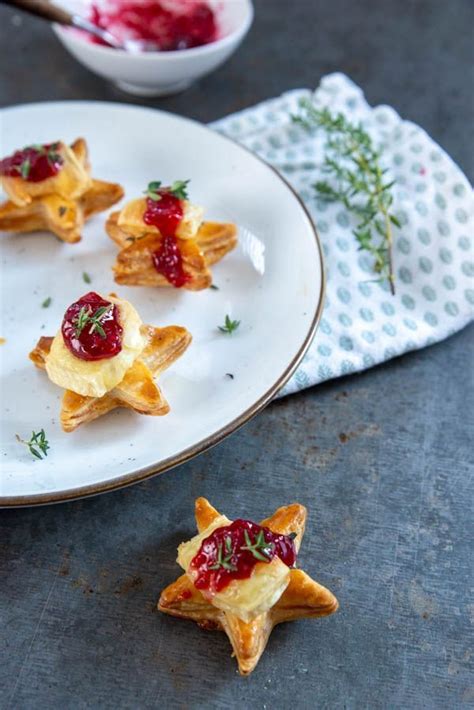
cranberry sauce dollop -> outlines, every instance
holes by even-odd
[[[143,216],[144,222],[149,225],[155,225],[162,235],[162,242],[159,249],[153,253],[152,258],[155,269],[167,279],[176,288],[182,287],[191,277],[184,271],[181,253],[176,238],[176,231],[183,216],[183,209],[181,200],[170,192],[169,188],[161,188],[156,191],[159,196],[160,200],[154,200],[149,196],[146,201],[147,208]]]
[[[96,26],[106,29],[122,40],[131,39],[154,43],[160,51],[181,50],[201,46],[215,41],[218,37],[216,18],[214,13],[207,3],[200,0],[173,0],[173,2],[156,0],[142,0],[142,2],[131,0],[109,0],[102,5],[93,4],[89,18]],[[102,43],[100,39],[93,38],[95,42]]]
[[[244,579],[251,576],[254,566],[259,562],[270,562],[274,557],[278,557],[289,567],[294,566],[296,559],[296,549],[291,536],[274,533],[268,529],[248,520],[237,519],[230,525],[218,528],[204,539],[198,552],[191,561],[190,570],[193,576],[194,584],[197,589],[210,591],[216,593],[222,590],[234,579]],[[248,549],[251,545],[254,549],[254,553]]]
[[[117,306],[106,300],[94,292],[89,292],[69,307],[64,316],[61,329],[65,345],[73,355],[83,360],[92,361],[111,358],[120,353],[122,346],[122,336],[123,330],[119,321],[119,310]]]
[[[57,174],[63,165],[63,159],[59,153],[59,143],[52,143],[50,144],[28,146],[15,152],[10,156],[0,161],[0,175],[12,177],[20,177],[29,182],[40,182]]]

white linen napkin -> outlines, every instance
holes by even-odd
[[[213,123],[212,127],[240,142],[277,168],[300,194],[313,216],[324,250],[327,280],[325,307],[317,334],[298,370],[279,394],[285,395],[339,376],[360,371],[409,351],[421,348],[439,341],[461,329],[474,318],[474,288],[473,233],[474,202],[471,186],[461,170],[424,130],[412,122],[402,120],[393,108],[383,105],[373,108],[368,105],[360,88],[342,73],[325,76],[313,95],[309,90],[294,90]],[[395,179],[393,211],[403,226],[395,230],[393,251],[395,267],[396,295],[391,295],[386,284],[373,282],[370,257],[359,250],[352,232],[355,221],[339,204],[327,204],[317,199],[312,186],[321,175],[324,136],[321,131],[312,136],[291,121],[291,113],[297,113],[299,98],[311,96],[317,106],[344,113],[351,122],[362,123],[377,144],[383,147],[382,165],[389,170],[388,179]]]

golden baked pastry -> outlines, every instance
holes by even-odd
[[[80,137],[70,147],[59,141],[52,144],[29,146],[0,162],[0,182],[9,199],[0,205],[0,231],[17,232],[48,231],[53,233],[65,242],[72,243],[81,240],[81,231],[85,221],[95,214],[109,208],[123,197],[123,188],[118,184],[92,179],[86,141]]]
[[[69,433],[81,425],[89,422],[118,407],[130,408],[141,414],[156,416],[168,414],[170,407],[154,379],[184,353],[191,341],[191,335],[185,328],[177,326],[159,328],[142,324],[135,310],[130,304],[112,294],[106,300],[94,293],[90,293],[80,299],[67,310],[61,329],[55,337],[41,337],[29,357],[37,367],[46,370],[51,380],[65,389],[62,404],[60,419],[63,430]],[[98,355],[101,347],[109,349],[105,357],[96,357],[92,360],[77,357],[77,353]],[[81,325],[80,317],[86,323],[78,337],[76,324]],[[120,331],[120,351],[117,342],[116,331]],[[105,334],[104,343],[100,343],[101,331]],[[71,317],[70,310],[77,306],[75,314]],[[109,311],[104,310],[97,316],[97,312],[108,307]],[[115,320],[116,332],[112,329]]]
[[[115,281],[120,284],[128,285],[184,288],[190,290],[203,290],[212,284],[212,275],[209,267],[218,261],[237,245],[237,230],[234,224],[202,222],[203,209],[190,203],[187,198],[187,182],[178,181],[169,187],[162,187],[160,182],[150,183],[146,192],[146,197],[132,200],[119,212],[112,213],[106,223],[106,232],[121,250],[113,267]]]
[[[185,573],[163,591],[158,602],[158,609],[167,614],[193,620],[204,629],[220,629],[226,633],[232,645],[241,675],[247,675],[255,668],[264,650],[273,627],[280,623],[301,618],[319,617],[334,613],[338,607],[337,599],[330,591],[312,579],[301,570],[283,563],[293,561],[300,547],[305,528],[306,510],[302,505],[294,504],[279,508],[274,514],[257,525],[248,521],[237,520],[232,524],[203,498],[197,498],[195,508],[196,521],[199,535],[178,549],[178,562],[186,567]],[[250,548],[257,557],[249,577],[235,578],[240,572],[244,554],[248,556]],[[219,588],[221,581],[211,575],[218,570],[221,575],[227,574],[231,579],[223,589]],[[267,583],[266,576],[276,559],[286,570],[274,570]],[[246,546],[238,547],[243,524]],[[279,560],[275,551],[279,545],[282,552]],[[293,558],[289,547],[291,539],[294,545]],[[272,543],[274,557],[269,557]],[[190,563],[189,558],[192,553],[196,553]],[[255,596],[251,593],[255,581]],[[258,596],[258,605],[253,603]],[[246,585],[244,590],[238,585]]]

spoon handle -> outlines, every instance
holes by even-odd
[[[45,0],[1,0],[3,4],[6,4],[41,18],[64,25],[68,25],[70,26],[74,24],[73,17],[69,12]]]

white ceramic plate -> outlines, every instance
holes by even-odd
[[[172,467],[214,445],[258,412],[290,377],[311,341],[321,312],[324,286],[321,250],[313,224],[298,197],[273,169],[238,145],[203,126],[170,114],[126,105],[86,102],[30,104],[6,109],[0,115],[1,154],[5,155],[24,145],[61,139],[69,142],[80,135],[88,140],[94,176],[123,184],[128,199],[141,194],[150,179],[169,181],[190,178],[190,199],[206,207],[206,218],[237,223],[239,230],[239,247],[213,268],[214,282],[220,289],[194,293],[181,290],[120,287],[113,282],[111,268],[117,249],[104,233],[104,213],[88,222],[79,245],[66,245],[49,234],[1,235],[2,301],[1,347],[2,443],[0,505],[28,505],[66,500],[127,485]],[[40,335],[56,334],[66,307],[90,289],[106,294],[112,289],[135,305],[144,322],[160,326],[175,324],[187,326],[194,339],[186,354],[160,377],[160,384],[172,409],[166,417],[146,417],[120,409],[70,434],[63,433],[58,423],[61,391],[28,361],[28,354]],[[36,461],[15,438],[16,433],[28,440],[32,430],[45,429],[51,446],[47,459]],[[232,336],[222,335],[217,329],[227,313],[242,324]],[[83,283],[83,271],[91,274],[91,286]],[[46,297],[53,299],[50,308],[41,308]]]

